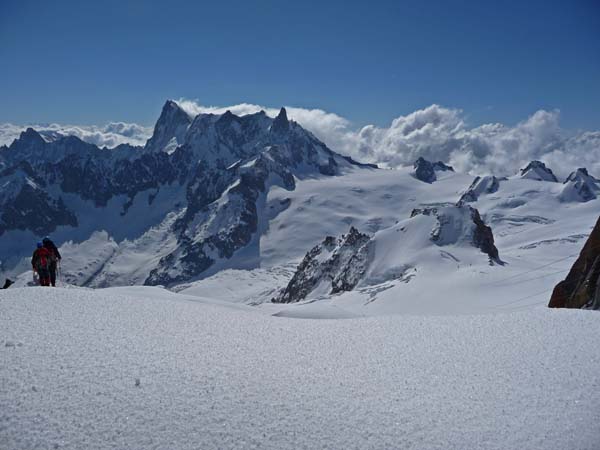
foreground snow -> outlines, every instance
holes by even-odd
[[[446,317],[387,316],[341,320],[298,320],[271,316],[247,306],[170,293],[158,288],[133,287],[102,290],[25,288],[0,291],[0,445],[6,449],[201,448],[375,448],[594,449],[600,440],[600,348],[593,344],[600,318],[595,312],[535,309],[520,312]]]

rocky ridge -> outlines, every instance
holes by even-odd
[[[324,294],[333,294],[354,289],[362,278],[367,268],[369,256],[369,248],[370,236],[359,232],[356,228],[351,227],[348,233],[338,238],[331,236],[326,237],[323,242],[310,250],[299,265],[294,275],[288,284],[279,295],[272,299],[272,303],[288,303],[297,302],[318,291]]]
[[[579,308],[600,309],[600,217],[596,224],[579,255],[565,279],[555,286],[550,299],[548,306],[552,308]]]
[[[543,162],[539,161],[531,161],[526,167],[520,170],[520,177],[522,178],[535,180],[542,181],[554,182],[558,182],[558,180],[552,171]]]

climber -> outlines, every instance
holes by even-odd
[[[52,240],[47,236],[42,240],[43,245],[50,253],[48,270],[50,278],[50,282],[53,287],[55,287],[56,283],[57,268],[61,257],[60,253],[58,249]]]
[[[39,278],[39,282],[41,286],[50,286],[50,275],[49,271],[50,257],[50,253],[48,249],[43,246],[42,242],[38,242],[37,247],[32,256],[31,262],[33,270],[37,273]]]

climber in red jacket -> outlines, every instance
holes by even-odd
[[[51,254],[49,250],[43,246],[42,242],[38,242],[37,247],[32,256],[31,262],[33,270],[38,273],[39,281],[41,286],[50,286],[50,274],[49,269]]]

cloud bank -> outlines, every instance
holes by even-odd
[[[432,160],[441,160],[454,166],[457,171],[481,174],[512,175],[532,160],[537,159],[546,162],[558,176],[566,177],[576,167],[586,167],[595,175],[600,177],[600,131],[579,132],[569,135],[559,124],[560,113],[556,110],[552,111],[539,110],[513,127],[497,123],[469,127],[461,110],[434,105],[394,119],[388,128],[370,125],[355,129],[346,118],[318,109],[307,109],[287,107],[288,116],[310,131],[334,150],[363,162],[374,162],[391,168],[411,164],[420,156]],[[272,117],[277,115],[279,109],[246,103],[224,107],[204,106],[193,100],[181,99],[177,103],[190,114],[209,113],[220,114],[229,109],[235,114],[242,115],[263,110]]]
[[[6,123],[0,125],[0,146],[5,145],[10,145],[14,139],[18,138],[21,132],[30,127],[36,130],[45,138],[50,140],[65,136],[71,135],[98,146],[112,148],[125,143],[138,146],[143,146],[152,133],[152,127],[146,127],[132,123],[114,122],[103,126],[87,126],[48,124],[17,125]]]

